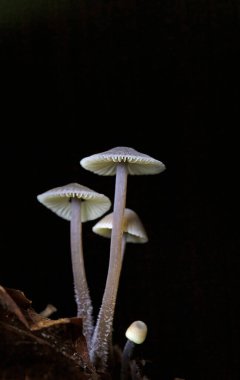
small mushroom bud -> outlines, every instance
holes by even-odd
[[[54,313],[58,310],[57,309],[54,305],[50,304],[49,304],[45,307],[46,308],[39,313],[43,316],[43,317],[48,318]]]
[[[121,380],[127,380],[128,378],[129,362],[131,358],[136,344],[141,344],[145,341],[147,334],[147,326],[143,321],[137,320],[139,321],[134,321],[128,328],[126,331],[125,335],[127,338],[127,342],[126,342],[123,350],[122,359],[121,376]]]
[[[122,261],[124,256],[125,251],[126,243],[144,243],[148,242],[148,237],[144,227],[137,213],[131,209],[125,207],[124,214],[123,224],[122,247]],[[105,216],[93,226],[92,230],[97,234],[104,237],[111,238],[111,236],[113,225],[113,211]]]

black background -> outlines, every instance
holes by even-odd
[[[106,195],[113,201],[114,193],[114,177],[97,176],[83,169],[79,163],[81,158],[119,146],[130,146],[163,162],[167,170],[159,175],[129,177],[128,184],[127,206],[139,214],[148,234],[149,242],[143,245],[128,245],[119,290],[114,327],[115,341],[123,347],[125,329],[134,319],[143,319],[149,326],[148,338],[136,352],[147,361],[146,374],[153,380],[170,380],[177,376],[191,380],[239,379],[239,283],[238,184],[239,73],[239,28],[240,6],[238,1],[169,0],[157,1],[46,1],[36,2],[7,0],[0,3],[0,50],[1,102],[0,162],[1,184],[1,252],[0,281],[2,285],[23,290],[38,312],[51,302],[58,310],[54,317],[75,316],[70,256],[69,223],[59,218],[37,202],[36,196],[46,190],[72,182],[78,182]],[[108,266],[109,241],[92,234],[93,221],[83,225],[86,269],[96,317],[101,301]]]

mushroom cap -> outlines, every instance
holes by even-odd
[[[127,339],[136,344],[140,344],[144,342],[146,338],[147,334],[147,326],[143,321],[137,320],[139,321],[134,321],[128,328],[126,331],[125,335],[127,338]]]
[[[37,196],[38,201],[51,210],[59,216],[67,220],[71,220],[71,198],[75,197],[83,200],[81,204],[81,221],[84,222],[95,219],[101,216],[111,208],[111,202],[108,197],[100,193],[98,193],[88,188],[77,183],[71,183],[64,186],[58,187],[47,191]]]
[[[138,215],[132,210],[126,207],[124,211],[123,232],[126,233],[126,241],[134,243],[144,243],[148,241],[147,234],[143,225]],[[97,234],[106,237],[110,238],[111,236],[113,220],[113,212],[106,215],[99,221],[93,226],[92,230]]]
[[[92,155],[88,157],[84,158],[80,161],[81,166],[86,169],[100,175],[106,175],[112,176],[116,174],[116,168],[118,163],[124,162],[127,166],[128,174],[133,175],[139,175],[156,174],[160,173],[165,170],[165,166],[162,162],[151,157],[145,154],[139,152],[132,148],[126,147],[116,147],[105,152]]]

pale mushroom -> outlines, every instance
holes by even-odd
[[[82,243],[82,222],[93,220],[101,216],[108,211],[111,206],[109,198],[88,188],[77,183],[71,183],[64,186],[55,188],[45,192],[37,196],[38,201],[64,219],[70,221],[70,230],[71,252],[73,276],[75,293],[75,297],[77,305],[77,315],[83,317],[83,332],[89,346],[93,330],[93,318],[92,314],[93,310],[86,277]]]
[[[125,208],[124,213],[123,227],[122,244],[122,256],[121,254],[122,259],[121,266],[124,258],[126,243],[144,243],[148,242],[148,239],[146,231],[139,217],[136,212],[129,208]],[[92,229],[95,233],[99,235],[107,238],[111,238],[112,229],[113,225],[113,212],[103,216],[103,218],[94,225]],[[112,333],[109,336],[109,348],[111,351],[112,345]]]
[[[122,258],[123,260],[126,244],[127,243],[144,243],[148,242],[148,239],[146,231],[139,217],[136,212],[129,208],[125,208],[124,213],[123,227],[122,246]],[[93,232],[99,235],[107,238],[111,238],[112,229],[113,225],[113,211],[112,213],[107,214],[92,227]]]
[[[127,184],[127,180],[128,174],[133,175],[137,175],[158,174],[165,170],[165,166],[162,162],[128,147],[116,147],[105,152],[92,155],[81,160],[80,163],[82,167],[97,174],[104,175],[116,175],[113,217],[113,224],[110,247],[110,256],[109,265],[105,289],[101,306],[92,339],[90,355],[93,362],[100,368],[106,368],[108,359],[109,352],[111,352],[109,345],[111,338],[109,338],[112,333],[113,320],[118,289],[122,258],[121,259],[124,212],[126,202]]]
[[[131,358],[136,344],[141,344],[145,341],[147,334],[148,328],[147,330],[147,326],[143,321],[137,320],[139,321],[134,321],[128,328],[126,331],[125,335],[127,339],[123,350],[122,357],[121,376],[121,380],[126,380],[129,378],[128,373],[129,366],[129,362]]]

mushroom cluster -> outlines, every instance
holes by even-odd
[[[151,175],[160,173],[165,170],[165,166],[162,162],[128,147],[116,147],[105,152],[92,155],[80,160],[81,167],[96,174],[106,176],[115,176],[115,188],[113,208],[112,212],[104,216],[111,207],[111,200],[104,195],[77,183],[73,183],[47,191],[37,196],[38,201],[64,219],[70,221],[70,234],[72,267],[76,302],[77,306],[77,315],[83,319],[83,330],[88,346],[90,357],[93,364],[99,370],[104,371],[111,367],[112,357],[112,334],[115,309],[121,271],[127,242],[136,243],[146,243],[148,239],[147,234],[141,221],[136,212],[126,207],[128,175]],[[110,239],[110,251],[108,271],[106,275],[106,282],[101,305],[96,322],[93,321],[93,309],[84,266],[84,257],[82,245],[82,222],[96,219],[103,216],[92,229],[94,233]],[[142,323],[138,322],[137,327],[146,327]]]

